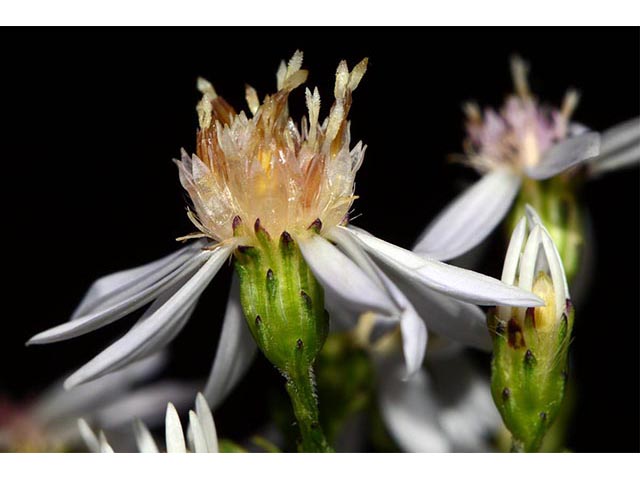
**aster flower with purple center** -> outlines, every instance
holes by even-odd
[[[583,228],[574,195],[584,176],[593,177],[607,171],[637,164],[640,159],[640,119],[636,118],[607,130],[600,134],[572,121],[571,117],[580,98],[575,90],[568,91],[560,108],[541,104],[530,91],[527,80],[527,65],[517,57],[512,60],[512,73],[516,93],[509,96],[500,112],[487,108],[482,112],[476,103],[470,103],[465,106],[467,121],[467,133],[464,162],[478,171],[484,177],[449,204],[428,226],[414,248],[415,253],[443,260],[456,258],[480,244],[507,215],[518,196],[512,219],[512,228],[524,212],[524,205],[529,202],[541,213],[565,261],[569,277],[573,277],[575,250]]]

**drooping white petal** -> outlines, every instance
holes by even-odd
[[[445,264],[441,262],[427,258],[423,258],[409,251],[379,239],[361,229],[349,227],[349,231],[353,232],[362,243],[369,253],[398,274],[416,283],[462,301],[482,305],[538,306],[543,304],[542,300],[531,293],[503,283],[496,279],[481,274]]]
[[[83,439],[89,450],[93,453],[101,453],[100,441],[86,421],[82,418],[79,418],[77,421],[78,428]]]
[[[165,429],[167,453],[186,453],[186,445],[182,427],[179,416],[173,404],[169,403],[166,410]]]
[[[378,286],[385,290],[396,306],[400,324],[404,357],[407,369],[407,376],[413,375],[421,366],[425,354],[428,336],[425,324],[407,298],[374,262],[370,258],[366,253],[358,240],[346,229],[331,228],[327,233],[327,237],[335,242]]]
[[[336,228],[335,227],[330,229],[325,233],[325,237],[335,243],[362,271],[368,275],[370,279],[374,281],[380,289],[388,290],[382,278],[384,275],[370,258],[359,243],[348,230]]]
[[[212,413],[203,394],[198,393],[196,397],[196,412],[202,428],[203,434],[205,438],[208,452],[212,453],[216,453],[219,449],[216,429]]]
[[[484,240],[505,217],[518,191],[520,184],[520,177],[506,169],[499,169],[487,174],[474,185],[460,195],[442,211],[427,228],[413,249],[417,254],[424,255],[439,260],[448,260],[459,256],[470,250]]]
[[[348,306],[355,311],[373,311],[392,316],[398,310],[385,291],[350,259],[328,241],[318,235],[312,235],[306,238],[296,238],[304,258],[315,276],[325,289],[331,291],[337,296],[343,298]]]
[[[220,405],[246,372],[251,364],[257,350],[255,342],[246,323],[240,303],[239,282],[237,277],[234,273],[220,338],[209,377],[203,391],[204,395],[213,410]]]
[[[185,319],[189,315],[198,297],[194,297],[176,311],[175,315],[162,324],[157,326],[152,332],[147,331],[142,338],[140,334],[144,331],[138,331],[139,326],[149,326],[149,317],[137,322],[125,335],[115,342],[68,378],[63,384],[65,389],[69,389],[98,378],[126,367],[134,362],[154,353],[166,346],[168,342],[176,336],[185,324]],[[124,344],[133,342],[138,337],[137,345],[125,356],[121,355]],[[88,364],[92,364],[91,369],[93,373],[89,374]],[[88,375],[86,379],[79,378]]]
[[[541,234],[542,245],[546,256],[555,294],[556,319],[559,319],[565,310],[566,301],[569,297],[569,292],[565,289],[566,281],[564,271],[560,257],[556,247],[547,231],[542,231]]]
[[[420,370],[408,380],[402,381],[403,367],[400,359],[387,359],[375,363],[377,372],[378,399],[381,415],[390,434],[402,450],[408,452],[447,452],[451,450],[451,446],[439,423],[439,410],[434,398],[430,381],[424,370]]]
[[[346,305],[346,301],[343,297],[339,297],[329,290],[325,290],[325,307],[329,313],[330,317],[330,326],[331,332],[339,332],[349,330],[356,326],[361,312],[354,312]]]
[[[411,304],[408,301],[401,315],[400,324],[402,340],[403,353],[407,371],[405,380],[410,378],[420,370],[426,351],[428,336],[427,329],[423,320]]]
[[[144,423],[138,419],[135,419],[133,426],[134,430],[134,434],[136,441],[137,446],[140,453],[158,453],[159,451],[157,445],[150,432]]]
[[[68,416],[78,417],[80,415],[89,415],[95,410],[117,398],[135,383],[149,378],[154,375],[166,364],[167,356],[164,351],[132,364],[120,371],[112,373],[101,378],[78,387],[71,392],[66,391],[63,387],[63,381],[56,382],[50,389],[38,398],[31,411],[34,416],[39,422],[46,424]]]
[[[545,153],[537,164],[527,168],[526,172],[529,177],[539,180],[547,179],[575,166],[588,159],[598,155],[600,147],[600,135],[595,132],[589,132],[574,137],[570,137],[554,145],[548,150]]]
[[[106,349],[68,378],[65,383],[66,389],[98,377],[108,372],[118,369],[154,349],[165,340],[166,335],[174,335],[175,327],[192,305],[192,301],[199,296],[221,267],[235,246],[231,244],[221,246],[213,251],[202,253],[208,253],[209,257],[203,266],[161,307],[150,316],[135,326],[124,336]]]
[[[193,436],[193,444],[195,453],[208,453],[207,441],[204,435],[203,430],[198,417],[196,413],[192,409],[189,412],[189,420],[191,429]]]
[[[453,340],[467,346],[478,348],[487,351],[491,350],[492,342],[486,324],[486,317],[483,311],[475,305],[459,301],[418,284],[405,277],[389,272],[392,279],[408,298],[413,306],[425,322],[429,330],[449,339]]]
[[[179,268],[152,285],[117,303],[95,311],[47,330],[36,335],[27,342],[28,345],[50,343],[68,339],[90,332],[115,321],[140,308],[183,282],[211,256],[211,252],[205,251],[196,254]]]
[[[121,300],[132,296],[170,273],[199,251],[206,242],[196,241],[167,256],[160,259],[138,267],[113,273],[97,279],[90,287],[80,303],[72,314],[71,319],[75,319],[93,312],[98,308],[104,308],[106,304],[114,304]]]
[[[170,380],[161,380],[123,394],[113,401],[92,413],[93,417],[97,423],[106,429],[116,429],[127,425],[136,418],[153,428],[162,424],[167,403],[171,402],[180,409],[187,409],[192,402],[194,394],[200,386],[200,382],[182,382]],[[75,389],[70,392],[72,394]]]

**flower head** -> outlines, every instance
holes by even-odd
[[[297,51],[286,66],[282,63],[277,75],[278,91],[259,104],[256,91],[247,86],[246,97],[252,115],[249,119],[244,112],[238,113],[217,94],[209,82],[200,78],[198,86],[203,95],[198,107],[200,129],[197,136],[197,153],[190,158],[183,150],[182,161],[177,161],[182,185],[189,192],[196,214],[190,216],[200,231],[213,240],[222,241],[234,235],[234,223],[243,222],[250,225],[259,220],[263,228],[276,238],[284,232],[302,233],[317,219],[325,226],[338,225],[344,220],[355,197],[353,193],[355,175],[363,160],[365,149],[360,142],[351,150],[348,117],[353,95],[366,70],[367,58],[362,61],[350,72],[344,60],[338,67],[334,92],[335,98],[328,117],[320,122],[320,96],[317,89],[305,91],[308,114],[298,124],[290,117],[287,104],[289,95],[307,79],[307,71],[301,69],[303,52]]]
[[[499,168],[508,168],[519,173],[525,173],[526,169],[532,169],[538,166],[552,146],[568,136],[571,116],[578,102],[578,93],[574,90],[569,90],[566,94],[561,108],[539,104],[529,89],[527,79],[527,66],[519,57],[513,57],[511,66],[516,93],[509,96],[501,110],[497,112],[491,108],[486,108],[483,115],[476,103],[465,104],[468,137],[465,142],[465,149],[468,163],[483,173]]]
[[[68,339],[96,330],[150,304],[133,328],[67,379],[67,389],[119,369],[166,346],[183,329],[204,290],[230,257],[236,269],[212,371],[203,393],[211,406],[218,406],[250,366],[257,345],[282,372],[302,376],[311,384],[309,370],[326,337],[330,313],[331,322],[353,325],[360,313],[370,311],[402,332],[402,344],[408,375],[419,370],[427,345],[427,324],[435,331],[465,344],[488,348],[490,344],[483,313],[476,305],[541,306],[539,297],[490,277],[421,257],[348,224],[347,214],[353,200],[354,176],[361,163],[364,149],[359,143],[351,150],[347,117],[354,91],[366,70],[366,59],[349,71],[344,61],[338,66],[334,91],[335,101],[326,120],[319,122],[320,101],[317,91],[306,93],[309,115],[297,125],[289,118],[287,104],[289,93],[307,78],[301,67],[302,54],[297,52],[287,66],[280,66],[277,92],[259,103],[253,89],[246,90],[252,118],[236,113],[204,80],[198,83],[204,96],[198,106],[199,124],[197,155],[177,161],[182,183],[190,195],[195,210],[189,216],[200,231],[188,237],[202,237],[165,258],[132,269],[107,275],[93,284],[69,321],[34,336],[29,343],[48,343]]]
[[[636,164],[640,159],[640,120],[636,118],[611,128],[600,134],[572,121],[571,117],[578,103],[578,93],[574,90],[568,90],[560,107],[549,106],[538,101],[529,88],[527,80],[528,66],[516,56],[511,63],[515,92],[509,96],[500,111],[488,107],[483,113],[477,104],[469,103],[465,106],[467,134],[464,144],[465,155],[462,161],[476,169],[483,177],[451,202],[428,226],[414,248],[417,253],[442,260],[448,260],[461,256],[482,242],[507,215],[519,192],[518,209],[513,217],[520,219],[525,202],[534,205],[545,220],[558,245],[566,244],[556,233],[577,229],[575,218],[579,214],[573,192],[584,174],[595,175],[608,170]],[[561,251],[564,261],[578,257],[575,245],[581,242],[571,242],[571,247]],[[568,273],[573,274],[573,261],[567,261]],[[563,211],[569,208],[572,212],[564,216]],[[559,223],[567,218],[567,224]]]

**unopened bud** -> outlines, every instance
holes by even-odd
[[[527,451],[538,451],[545,435],[559,412],[564,396],[566,381],[567,355],[574,313],[570,303],[565,274],[559,253],[536,212],[529,207],[530,234],[526,236],[527,218],[522,218],[514,230],[505,261],[502,280],[534,293],[544,300],[545,306],[527,309],[499,307],[489,312],[488,321],[490,329],[493,333],[492,390],[494,401],[518,448]]]

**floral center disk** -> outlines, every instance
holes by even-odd
[[[556,143],[568,137],[569,119],[577,104],[578,98],[577,92],[571,89],[567,92],[561,109],[539,104],[536,98],[530,92],[527,80],[527,67],[521,59],[515,57],[512,61],[512,73],[516,93],[509,96],[500,112],[487,107],[483,115],[476,103],[468,103],[465,107],[468,136],[465,143],[465,152],[468,158],[467,162],[479,171],[485,173],[499,167],[509,167],[518,172],[536,166],[545,152]]]
[[[326,226],[338,225],[344,220],[354,199],[354,179],[363,159],[365,148],[360,142],[350,151],[350,136],[347,118],[351,103],[353,90],[357,87],[366,70],[367,60],[363,60],[350,73],[345,62],[339,63],[334,90],[335,99],[328,116],[321,124],[319,120],[320,98],[317,88],[312,92],[306,88],[307,117],[303,117],[299,125],[290,118],[287,103],[290,92],[305,82],[308,72],[301,69],[302,53],[296,52],[287,65],[281,64],[277,74],[277,92],[264,98],[261,105],[255,90],[247,86],[246,97],[252,116],[248,117],[244,112],[237,113],[213,88],[206,80],[200,79],[198,86],[203,95],[198,107],[200,129],[197,136],[197,154],[190,157],[183,151],[181,161],[177,161],[182,185],[189,192],[195,211],[188,215],[204,236],[221,242],[232,237],[234,219],[250,226],[258,219],[263,228],[277,239],[283,231],[301,235],[317,218]]]

